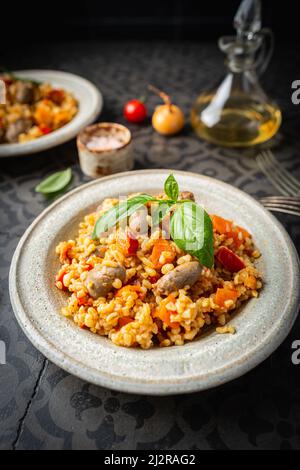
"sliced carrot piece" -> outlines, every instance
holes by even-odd
[[[150,259],[156,269],[160,269],[163,265],[164,264],[168,263],[172,263],[176,256],[176,254],[175,250],[169,241],[165,239],[159,239],[155,242]],[[165,263],[160,263],[160,258],[163,253],[165,253]]]
[[[127,293],[129,294],[133,292],[139,293],[141,290],[140,286],[134,285],[127,285],[118,290],[116,294],[116,297],[120,297],[124,295],[123,294]]]
[[[214,215],[210,218],[212,218],[212,221],[214,229],[220,234],[226,234],[231,231],[232,231],[233,226],[232,222],[225,219],[219,216]]]
[[[236,290],[227,288],[222,288],[217,290],[215,300],[217,305],[221,306],[219,307],[223,307],[225,306],[225,302],[229,300],[236,301],[238,297],[238,293]]]
[[[155,311],[153,316],[159,318],[162,322],[166,324],[166,326],[171,328],[176,329],[180,327],[180,324],[177,322],[171,322],[171,317],[174,313],[174,312],[167,309],[166,307],[170,302],[175,303],[176,299],[171,293],[166,299],[162,301],[160,305],[156,311]]]
[[[233,238],[235,247],[239,248],[246,238],[249,238],[250,236],[249,232],[243,228],[239,226],[234,227],[233,222],[230,221],[218,216],[214,215],[212,217],[213,226],[216,232],[222,235],[226,235],[227,238]]]

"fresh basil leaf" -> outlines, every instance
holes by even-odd
[[[69,169],[59,172],[54,173],[41,182],[35,189],[35,191],[46,195],[57,193],[63,190],[68,186],[71,181],[72,177],[72,171],[69,167]]]
[[[164,190],[167,196],[174,201],[177,201],[179,194],[179,187],[177,182],[173,174],[171,174],[167,179],[164,186]]]
[[[150,201],[154,201],[156,199],[149,195],[143,194],[145,195],[139,195],[118,204],[114,206],[102,215],[95,224],[94,229],[92,236],[93,239],[96,239],[113,227],[120,221],[136,212],[146,204]]]
[[[177,207],[171,221],[171,236],[178,247],[184,251],[198,258],[201,264],[206,267],[212,268],[214,263],[213,230],[211,219],[201,206],[191,202],[187,202]]]
[[[174,204],[169,202],[163,201],[161,201],[156,209],[155,209],[153,214],[152,215],[152,226],[154,227],[158,227],[161,222],[168,213],[170,212],[173,205]]]

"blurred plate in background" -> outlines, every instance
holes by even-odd
[[[77,100],[79,105],[79,109],[77,115],[69,123],[49,134],[32,141],[23,143],[4,144],[0,144],[0,158],[30,154],[43,151],[64,143],[72,139],[86,126],[94,122],[102,110],[103,104],[103,98],[101,92],[89,81],[79,76],[69,73],[59,71],[45,70],[28,70],[24,71],[16,71],[12,73],[21,78],[26,78],[37,81],[50,83],[53,87],[61,88],[73,94]]]

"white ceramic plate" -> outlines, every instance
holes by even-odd
[[[17,71],[13,72],[17,77],[30,79],[42,82],[47,82],[51,84],[55,87],[62,88],[72,93],[78,101],[79,105],[79,111],[72,121],[56,131],[40,138],[26,143],[0,144],[0,158],[36,153],[54,147],[74,138],[83,128],[93,122],[102,110],[103,104],[102,94],[92,83],[81,77],[73,74],[59,71],[45,70],[27,70],[25,71]]]
[[[193,392],[217,386],[240,376],[257,365],[269,356],[287,336],[295,320],[299,305],[299,263],[295,248],[286,232],[275,218],[251,197],[233,187],[213,179],[189,173],[175,172],[181,189],[193,191],[197,200],[211,213],[216,213],[235,221],[250,231],[263,255],[259,263],[259,268],[262,272],[265,286],[259,299],[250,300],[230,322],[237,328],[237,335],[218,335],[213,331],[182,347],[158,348],[145,351],[138,349],[127,349],[116,346],[107,339],[82,330],[71,321],[60,314],[60,309],[66,300],[66,294],[55,289],[54,280],[59,263],[55,253],[55,247],[59,241],[72,238],[82,217],[97,206],[102,199],[130,193],[161,190],[169,170],[151,170],[119,174],[89,183],[71,192],[56,202],[40,215],[22,237],[13,258],[10,275],[10,293],[12,305],[19,324],[33,344],[54,363],[71,373],[89,382],[117,390],[135,393],[165,395]]]

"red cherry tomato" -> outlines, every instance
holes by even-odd
[[[141,123],[146,120],[147,114],[147,109],[143,102],[135,99],[130,101],[125,105],[124,110],[124,116],[129,122],[136,123]]]

